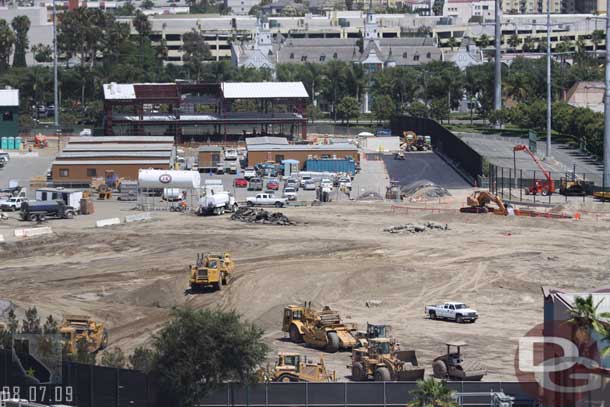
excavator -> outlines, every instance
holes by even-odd
[[[473,194],[467,197],[467,207],[461,208],[459,212],[466,213],[492,213],[507,216],[508,211],[502,200],[497,196],[486,191],[475,191]],[[498,207],[494,208],[488,206],[492,201]]]
[[[546,180],[536,180],[533,185],[526,189],[526,193],[537,195],[548,196],[555,192],[555,184],[551,176],[551,173],[544,168],[538,159],[526,145],[520,144],[514,146],[513,151],[515,152],[520,151],[524,151],[528,153],[539,168],[542,172]]]

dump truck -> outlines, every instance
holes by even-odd
[[[312,346],[330,353],[336,352],[340,349],[350,349],[357,345],[357,341],[352,334],[356,328],[342,322],[339,313],[330,309],[330,307],[325,306],[322,311],[316,311],[311,308],[311,303],[303,305],[305,306],[291,305],[284,309],[282,331],[289,334],[291,341],[295,343],[299,343],[304,342]]]
[[[62,343],[65,349],[68,354],[73,354],[77,352],[79,342],[83,340],[86,345],[86,351],[90,353],[94,353],[107,347],[108,341],[108,334],[107,330],[103,324],[95,321],[88,316],[73,315],[69,316],[65,316],[63,321],[59,327],[59,331],[62,338]]]
[[[229,253],[221,254],[198,254],[195,264],[190,266],[190,286],[192,290],[201,289],[207,287],[212,287],[218,290],[222,289],[222,286],[229,284],[234,270],[234,263]]]
[[[278,359],[273,369],[261,370],[258,375],[266,382],[272,381],[277,382],[336,382],[336,373],[327,371],[322,355],[320,361],[316,363],[308,360],[307,357],[302,358],[300,354],[294,353],[282,352],[278,354]]]
[[[446,353],[434,359],[432,365],[434,377],[447,380],[470,381],[479,381],[487,374],[487,370],[477,361],[469,361],[465,362],[462,356],[461,348],[468,345],[464,342],[450,342],[446,344],[447,348]],[[455,351],[451,350],[455,347]]]
[[[366,347],[358,348],[352,350],[352,365],[347,367],[352,369],[352,380],[359,381],[365,381],[372,378],[376,381],[414,381],[424,379],[425,368],[419,367],[414,349],[402,351],[393,338],[370,338]]]

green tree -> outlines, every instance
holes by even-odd
[[[455,37],[451,36],[448,40],[446,44],[447,46],[451,48],[451,50],[452,52],[454,48],[458,46],[458,43]]]
[[[394,101],[391,96],[387,95],[378,95],[373,98],[371,109],[374,116],[377,120],[379,122],[390,120],[395,113],[395,106]]]
[[[17,16],[12,20],[11,25],[15,33],[15,47],[13,61],[13,67],[26,67],[26,53],[29,47],[28,32],[31,26],[30,19],[24,15],[22,16]]]
[[[183,59],[186,66],[197,81],[201,80],[204,62],[205,60],[210,58],[211,54],[208,46],[205,41],[203,33],[199,25],[197,29],[193,28],[190,32],[183,34],[183,44],[182,48],[184,52]]]
[[[309,104],[306,108],[306,110],[307,118],[313,123],[321,116],[321,112],[317,105]]]
[[[22,333],[29,334],[38,334],[43,332],[40,325],[40,318],[37,310],[35,306],[33,307],[29,307],[25,312],[25,318],[22,322]]]
[[[517,48],[520,43],[520,40],[517,34],[512,34],[509,38],[507,42],[510,48],[514,51],[516,51]]]
[[[596,60],[597,58],[597,51],[599,46],[605,38],[605,34],[604,30],[601,30],[597,29],[592,32],[591,36],[591,40],[593,44],[594,48],[594,56]]]
[[[356,99],[350,96],[346,96],[338,103],[337,110],[338,114],[342,121],[342,123],[344,119],[347,123],[349,125],[350,120],[358,117],[360,110],[360,105]]]
[[[141,4],[141,8],[145,10],[149,10],[153,8],[155,5],[155,3],[151,0],[144,0]]]
[[[502,108],[498,110],[492,110],[488,111],[486,115],[487,119],[491,125],[503,126],[506,123],[510,121],[511,113],[509,109],[505,108]]]
[[[147,348],[141,347],[137,347],[132,354],[128,357],[130,367],[135,370],[138,370],[147,373],[151,371],[153,367],[154,363],[154,358],[155,356],[153,351]]]
[[[447,99],[435,99],[431,102],[430,109],[430,117],[442,123],[443,120],[449,119],[450,110]]]
[[[49,335],[56,334],[59,332],[58,326],[58,322],[54,319],[52,315],[48,315],[48,316],[43,326],[43,332],[45,335]]]
[[[172,400],[172,404],[181,406],[192,405],[209,391],[229,381],[237,381],[241,383],[247,383],[255,380],[255,370],[265,359],[268,349],[262,340],[264,331],[249,323],[243,322],[236,312],[213,311],[208,309],[175,309],[169,323],[154,337],[153,348],[156,354],[154,372],[158,375],[165,394]]]
[[[421,380],[418,381],[415,389],[410,392],[410,394],[414,399],[408,403],[407,407],[459,407],[459,405],[456,401],[454,393],[447,385],[447,381],[440,381],[433,378]]]
[[[477,42],[478,46],[482,48],[483,49],[487,48],[490,44],[490,39],[488,35],[486,34],[482,34],[478,39],[476,42]]]
[[[426,104],[423,103],[419,101],[415,101],[409,105],[407,109],[407,113],[413,117],[428,118],[429,116],[429,110]]]
[[[101,366],[117,368],[123,368],[126,366],[127,360],[124,353],[120,347],[116,347],[112,349],[105,350],[102,354],[100,362]]]
[[[115,14],[118,16],[132,16],[136,13],[136,8],[131,0],[128,0],[119,7],[116,8]]]
[[[5,20],[0,19],[0,74],[5,73],[9,66],[9,59],[12,52],[13,46],[16,40],[15,35]]]
[[[148,18],[145,14],[138,10],[133,21],[134,28],[138,33],[139,38],[140,58],[140,66],[143,67],[144,61],[144,46],[145,42],[149,41],[149,37],[152,32],[152,26]]]
[[[435,16],[441,16],[443,13],[444,4],[444,0],[434,0],[432,8],[432,10]]]
[[[589,295],[583,298],[579,296],[575,297],[573,306],[569,310],[570,317],[567,321],[567,323],[573,326],[576,331],[574,337],[578,345],[585,345],[591,340],[591,332],[593,329],[599,332],[603,332],[604,328],[600,323],[598,313],[597,311],[601,303],[594,304],[592,295]]]
[[[84,364],[94,365],[96,358],[94,353],[89,352],[88,347],[87,341],[85,337],[81,337],[76,341],[75,352],[72,354],[67,354],[65,345],[63,351],[64,355],[64,359],[73,361],[74,362]]]
[[[529,36],[527,36],[524,40],[522,49],[523,49],[524,52],[530,52],[534,50],[535,48],[535,41],[533,37]]]
[[[53,61],[53,53],[52,49],[49,45],[41,44],[33,45],[31,49],[35,60],[40,63],[47,63]]]

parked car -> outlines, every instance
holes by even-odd
[[[283,197],[286,198],[290,201],[296,201],[297,199],[297,192],[295,188],[293,187],[285,187],[283,191]]]
[[[279,182],[276,180],[272,179],[267,182],[266,187],[268,190],[272,190],[276,191],[279,190],[279,186],[280,186]]]
[[[251,178],[255,178],[257,174],[256,175],[256,170],[253,168],[249,167],[244,170],[244,174],[243,176],[246,180],[250,180]]]
[[[313,181],[311,176],[307,175],[305,175],[301,177],[301,183],[300,181],[301,187],[304,187],[307,182],[309,181]]]
[[[306,190],[315,190],[316,188],[316,184],[312,179],[308,180],[303,184],[303,189]]]
[[[263,180],[260,178],[251,178],[249,181],[248,186],[248,190],[259,190],[259,191],[263,189]]]
[[[247,206],[269,206],[282,207],[287,204],[287,199],[285,198],[276,197],[272,194],[264,193],[260,193],[253,197],[247,197]]]
[[[224,163],[218,163],[216,169],[216,174],[224,174],[225,172],[225,170]]]
[[[27,202],[27,199],[23,197],[12,197],[4,201],[0,202],[0,209],[3,211],[16,211],[21,209],[22,205],[22,203]]]
[[[234,181],[234,186],[238,188],[243,188],[248,187],[248,181],[244,178],[236,178]]]
[[[425,307],[426,314],[432,319],[446,319],[453,320],[459,323],[466,322],[475,322],[478,318],[478,314],[476,310],[469,308],[466,304],[458,302],[449,302],[439,305],[430,305]]]
[[[224,154],[225,160],[233,161],[238,159],[238,154],[236,149],[226,149]]]
[[[343,187],[348,189],[351,190],[352,188],[352,183],[349,177],[341,177],[339,178],[338,179],[338,184],[339,188]]]
[[[285,187],[289,187],[294,188],[297,192],[299,188],[299,182],[297,179],[293,178],[288,178],[285,182]]]
[[[327,178],[323,178],[320,182],[320,184],[321,188],[325,189],[329,189],[332,190],[333,186],[333,182],[329,179]]]

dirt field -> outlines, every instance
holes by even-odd
[[[0,245],[0,296],[22,307],[36,305],[43,314],[87,313],[107,322],[110,328],[110,346],[119,346],[128,352],[146,341],[164,322],[172,305],[234,309],[266,330],[266,337],[273,350],[299,351],[315,358],[320,352],[286,342],[280,330],[282,307],[310,300],[317,306],[328,305],[340,311],[346,320],[364,325],[367,321],[391,324],[404,349],[416,348],[420,361],[431,374],[431,359],[442,351],[446,340],[466,340],[470,345],[465,356],[477,357],[489,370],[488,380],[513,380],[513,356],[518,338],[543,319],[541,285],[575,289],[602,286],[610,280],[607,264],[607,249],[610,245],[610,222],[578,222],[570,220],[537,219],[449,213],[431,214],[425,212],[393,213],[389,204],[379,203],[336,203],[321,207],[286,208],[281,211],[300,224],[296,226],[251,225],[230,221],[227,216],[205,218],[169,213],[154,213],[155,221],[96,230],[85,216],[73,221],[53,221],[56,236]],[[186,295],[188,263],[194,261],[196,252],[232,251],[238,268],[235,281],[220,292]],[[475,324],[460,324],[424,319],[424,305],[450,300],[465,301],[482,315]],[[386,226],[429,220],[449,224],[449,231],[432,231],[416,235],[391,234],[381,231]],[[341,380],[347,380],[349,356],[346,352],[324,356]],[[366,308],[366,300],[382,300],[380,307]],[[454,198],[453,207],[463,202],[463,194]]]

